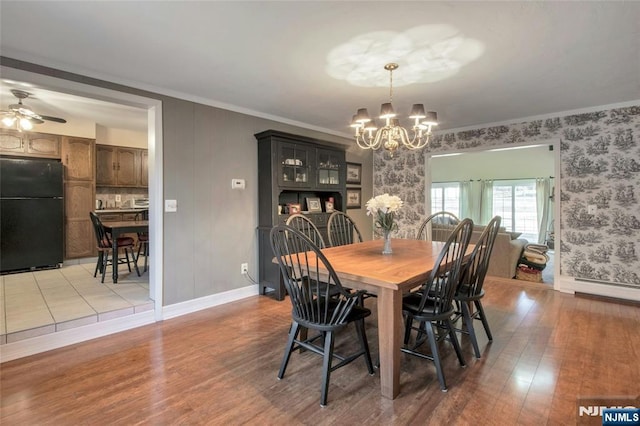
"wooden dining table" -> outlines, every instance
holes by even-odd
[[[322,253],[326,256],[344,286],[356,289],[363,289],[377,295],[378,330],[380,365],[381,395],[392,400],[400,393],[400,366],[401,348],[404,331],[402,313],[402,295],[425,282],[432,270],[439,254],[445,242],[404,239],[391,239],[393,254],[382,255],[383,240],[379,239],[359,243],[323,249]],[[466,252],[466,256],[470,255],[474,247],[471,243]]]
[[[113,284],[117,283],[118,277],[117,254],[118,247],[117,246],[117,239],[122,235],[128,233],[137,233],[148,232],[149,228],[149,220],[136,220],[134,221],[124,221],[102,222],[105,229],[111,236],[113,247],[114,265],[112,269]]]

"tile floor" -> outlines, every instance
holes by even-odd
[[[95,262],[77,264],[55,269],[4,275],[0,276],[0,344],[10,343],[29,338],[150,310],[154,308],[153,302],[149,297],[149,275],[148,271],[138,277],[134,270],[130,274],[126,265],[120,265],[118,284],[113,284],[110,277],[111,267],[107,268],[107,276],[104,284],[100,283],[100,276],[92,277],[95,266]]]

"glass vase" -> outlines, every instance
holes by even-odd
[[[383,247],[382,254],[392,254],[393,251],[391,245],[391,231],[389,230],[383,230],[383,235],[384,243]]]

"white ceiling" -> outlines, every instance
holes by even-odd
[[[141,1],[111,2],[5,1],[0,2],[0,46],[2,55],[224,108],[287,121],[339,134],[350,134],[349,122],[357,107],[367,107],[372,115],[377,115],[380,103],[388,101],[388,76],[382,68],[389,61],[401,64],[394,74],[394,107],[404,117],[413,103],[424,103],[427,110],[437,110],[442,130],[631,101],[640,100],[640,2],[338,2],[316,1],[161,2]],[[117,124],[85,103],[33,87],[34,98],[27,102],[37,113],[64,117],[88,113],[107,126],[125,128],[137,126],[123,120],[136,114],[113,110]],[[0,109],[7,109],[7,92],[10,84],[2,83]]]

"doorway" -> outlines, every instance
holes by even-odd
[[[163,219],[162,198],[162,104],[159,100],[84,84],[52,77],[23,70],[1,66],[3,79],[23,82],[27,82],[41,89],[109,102],[129,107],[139,108],[146,112],[147,117],[149,166],[148,172],[149,178],[150,240],[150,259],[163,259],[162,246],[163,237],[162,226]],[[153,320],[157,321],[162,319],[163,281],[163,266],[161,261],[151,261],[149,272],[149,296],[153,301]],[[68,343],[60,342],[61,344],[52,343],[51,349]],[[106,333],[96,329],[95,337]],[[137,326],[142,324],[132,321],[132,326]],[[4,356],[9,351],[4,351]],[[88,334],[87,339],[92,337]]]
[[[534,143],[526,143],[505,147],[493,147],[489,149],[481,149],[430,155],[426,157],[427,176],[425,176],[426,188],[427,211],[431,212],[433,203],[446,205],[446,193],[449,199],[455,191],[450,187],[458,188],[460,182],[479,187],[483,181],[502,182],[502,187],[511,186],[515,187],[524,186],[518,183],[529,180],[533,191],[530,195],[532,202],[530,214],[523,214],[521,220],[531,220],[531,216],[536,217],[536,178],[549,178],[549,196],[545,199],[549,204],[551,219],[542,231],[537,231],[537,223],[521,227],[531,234],[527,240],[529,244],[537,244],[540,234],[543,246],[551,236],[556,235],[559,213],[559,204],[552,201],[558,199],[560,170],[559,141],[543,141]],[[557,251],[550,246],[545,255],[549,257],[542,276],[545,284],[556,287],[559,276],[559,262],[556,255]],[[513,215],[503,222],[508,227],[518,227],[516,221],[518,215]],[[441,196],[436,195],[432,200],[432,187],[440,188]],[[473,218],[475,223],[480,220],[480,210],[477,204],[478,216]],[[496,212],[484,212],[484,216],[491,215]],[[517,229],[506,229],[514,233]]]

